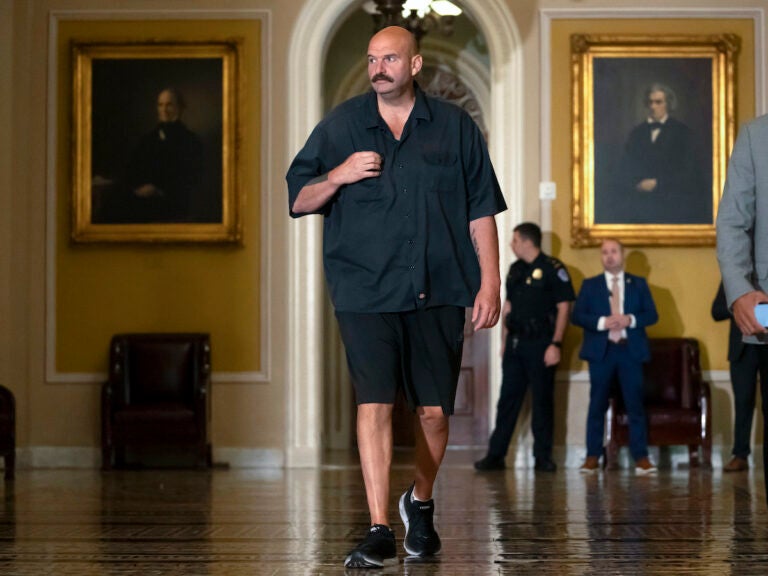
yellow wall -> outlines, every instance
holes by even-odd
[[[209,330],[212,335],[214,372],[264,370],[261,381],[213,383],[213,448],[263,449],[281,452],[289,441],[286,399],[289,386],[289,266],[286,255],[292,221],[288,218],[283,176],[295,150],[288,150],[289,117],[302,111],[288,110],[288,49],[306,0],[0,0],[0,169],[0,254],[0,383],[12,389],[17,399],[17,438],[20,448],[61,447],[95,451],[100,442],[98,382],[52,382],[46,372],[49,320],[56,321],[55,369],[63,374],[104,372],[109,335],[118,330],[153,329]],[[82,13],[123,14],[130,10],[173,14],[177,11],[241,11],[252,16],[204,25],[181,17],[173,26],[121,21],[114,26],[138,34],[218,35],[235,28],[255,48],[265,40],[264,69],[251,60],[242,157],[247,199],[244,246],[167,246],[73,245],[69,243],[68,56],[62,53],[63,37],[51,53],[48,45],[52,13],[62,14],[60,35],[106,33],[100,22],[76,23]],[[752,29],[749,22],[635,20],[619,19],[613,21],[553,20],[552,175],[561,191],[554,207],[556,254],[569,264],[577,280],[600,271],[596,249],[570,249],[570,101],[568,36],[573,32],[662,32],[694,27],[696,32],[736,31],[744,43],[739,59],[738,114],[740,123],[754,114]],[[709,321],[709,307],[717,282],[717,269],[712,248],[644,248],[636,252],[647,258],[647,273],[662,312],[662,324],[651,333],[695,335],[702,341],[705,369],[725,370],[726,327]],[[527,195],[519,219],[536,218],[540,113],[539,75],[541,64],[539,8],[585,9],[617,6],[646,8],[650,18],[655,7],[723,7],[722,0],[615,0],[505,0],[519,27],[522,55],[523,126],[526,145],[523,170]],[[557,435],[558,444],[580,445],[589,387],[570,386],[571,394],[557,404],[558,420],[579,419]],[[55,234],[57,253],[47,253],[47,198],[49,177],[58,189]],[[567,341],[568,369],[585,368],[574,356],[581,334],[571,328]],[[49,56],[59,60],[60,92],[49,95]],[[46,280],[50,267],[56,272],[55,311],[46,306]],[[46,152],[49,134],[58,134],[59,157],[50,160],[56,171],[50,177]],[[57,107],[63,127],[47,125],[50,105]],[[726,414],[715,414],[715,424],[722,432],[731,428]],[[270,353],[259,358],[261,328]],[[629,270],[646,273],[632,255]],[[260,127],[258,105],[263,106],[268,122]],[[741,5],[762,6],[765,0],[742,0]],[[268,262],[260,261],[262,247],[269,246]],[[267,298],[263,317],[258,299]],[[261,18],[262,29],[252,19],[254,12]],[[332,394],[330,385],[321,394]],[[263,80],[263,94],[256,83]]]
[[[702,366],[703,370],[727,370],[727,322],[716,323],[711,319],[710,310],[720,279],[714,247],[662,247],[642,246],[627,248],[627,271],[647,277],[661,320],[647,331],[651,337],[678,336],[697,338],[701,345]],[[737,60],[736,105],[737,126],[754,116],[754,34],[752,20],[698,20],[685,22],[680,20],[573,19],[554,21],[552,27],[552,175],[560,190],[571,190],[571,153],[570,80],[570,35],[575,33],[590,34],[678,34],[682,32],[700,34],[736,33],[743,42]],[[577,290],[583,279],[601,272],[599,248],[572,248],[569,243],[571,220],[571,196],[560,193],[553,206],[553,227],[558,241],[554,243],[555,253],[569,266]],[[566,352],[571,370],[585,367],[578,358],[578,348],[581,342],[581,331],[572,327],[568,334]]]
[[[211,333],[215,371],[258,371],[260,367],[260,189],[259,144],[261,23],[255,20],[203,21],[121,22],[67,21],[60,24],[58,42],[58,108],[59,128],[57,172],[56,333],[56,367],[59,372],[106,373],[109,338],[115,333],[150,331],[193,331]],[[75,244],[69,240],[71,216],[71,92],[72,80],[70,46],[71,41],[107,42],[132,41],[218,41],[239,38],[243,41],[241,72],[244,76],[247,105],[241,112],[242,139],[239,150],[241,177],[239,185],[245,197],[244,245],[180,244]]]

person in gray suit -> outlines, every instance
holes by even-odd
[[[768,115],[764,115],[743,126],[735,143],[728,167],[725,185],[716,222],[717,238],[717,256],[723,281],[727,304],[733,314],[734,320],[742,333],[744,342],[762,345],[757,347],[760,370],[764,372],[768,367],[768,329],[759,323],[755,314],[755,305],[768,301],[768,195]],[[761,379],[762,408],[764,419],[764,438],[768,438],[768,382]],[[768,442],[763,443],[764,466],[768,459]],[[768,474],[766,474],[766,495],[768,495]]]
[[[728,307],[722,281],[711,308],[711,315],[715,321],[729,320],[729,341],[727,357],[730,365],[730,374],[734,406],[734,439],[731,459],[723,468],[723,472],[739,472],[748,470],[749,466],[750,442],[758,381],[758,372],[762,381],[768,381],[768,375],[764,366],[761,372],[758,354],[761,346],[744,343],[741,331],[736,324]]]

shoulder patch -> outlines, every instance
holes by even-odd
[[[564,266],[560,268],[559,269],[557,273],[558,278],[563,282],[567,282],[570,280],[569,277],[568,273],[565,267]]]

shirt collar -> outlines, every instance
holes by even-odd
[[[531,267],[540,265],[546,260],[546,256],[543,251],[540,251],[539,253],[530,264],[527,265]]]
[[[413,118],[431,121],[432,117],[431,111],[425,94],[416,81],[414,81],[415,98],[414,107],[411,113]],[[379,126],[380,120],[380,116],[378,111],[377,96],[375,91],[371,89],[367,94],[366,109],[366,128],[375,128]]]
[[[670,116],[666,115],[663,118],[657,121],[652,118],[651,117],[647,118],[647,123],[650,124],[656,123],[665,124]]]
[[[604,270],[604,274],[606,282],[610,289],[614,275],[614,274],[610,272]],[[624,282],[624,272],[623,270],[614,276],[618,276],[618,281],[621,286]]]

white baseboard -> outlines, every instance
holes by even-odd
[[[231,468],[282,468],[285,462],[284,451],[277,449],[224,448],[214,448],[213,453],[214,465],[227,465]]]
[[[83,447],[63,447],[35,446],[16,449],[16,465],[18,469],[98,469],[101,465],[101,452],[99,448]],[[235,469],[270,469],[318,467],[309,465],[309,459],[297,459],[292,462],[287,460],[284,451],[277,449],[260,449],[224,447],[214,449],[213,454],[214,464]],[[687,448],[683,446],[676,446],[663,449],[651,446],[649,450],[651,458],[665,468],[682,466],[686,466],[688,462]],[[561,468],[578,468],[584,460],[586,449],[583,445],[554,446],[553,458]],[[533,467],[532,446],[524,442],[511,447],[507,460],[507,466],[524,469]],[[712,454],[712,467],[719,470],[731,457],[730,446],[713,445]],[[754,445],[751,458],[755,468],[762,468],[762,445]],[[626,448],[622,448],[619,456],[621,467],[631,466],[631,459]],[[3,462],[0,458],[0,470]]]
[[[67,447],[33,446],[29,447],[16,448],[16,465],[18,469],[92,469],[101,467],[101,448],[85,447]],[[283,468],[285,460],[283,451],[278,449],[260,449],[230,448],[224,447],[213,449],[213,459],[215,464],[227,465],[232,468]],[[3,462],[0,457],[0,469]]]

